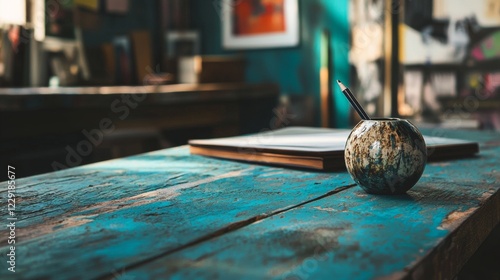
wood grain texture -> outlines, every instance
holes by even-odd
[[[254,165],[188,155],[187,147],[164,150],[17,180],[17,271],[14,278],[6,269],[0,269],[0,279],[155,279],[161,278],[250,279],[272,278],[283,279],[351,278],[366,279],[381,277],[396,279],[434,276],[445,280],[455,274],[500,219],[499,170],[500,151],[498,134],[462,132],[462,136],[483,141],[480,157],[428,164],[421,180],[406,196],[382,196],[366,195],[359,187],[352,187],[352,180],[346,172],[320,173]],[[4,227],[0,231],[0,254],[5,257],[7,231]],[[7,185],[4,181],[0,186],[0,195],[5,198]],[[2,208],[0,213],[5,217],[6,209]]]
[[[139,279],[154,279],[160,277],[210,279],[433,279],[451,279],[474,252],[500,219],[499,169],[500,148],[485,144],[481,156],[473,159],[429,164],[420,182],[404,196],[381,196],[367,195],[358,188],[351,188],[248,226],[217,238],[157,260],[146,265],[130,269],[125,275]]]
[[[318,197],[338,188],[350,184],[348,175],[307,172],[265,167],[218,160],[189,155],[187,147],[144,154],[18,180],[17,230],[19,267],[16,276],[27,279],[42,278],[58,278],[85,279],[112,274],[121,268],[178,248],[212,233],[239,223],[249,223],[256,217],[263,217]],[[7,231],[3,227],[0,233],[0,253],[5,257]],[[2,182],[0,195],[5,195],[7,187]],[[5,280],[6,270],[0,270],[0,278]],[[2,208],[2,215],[6,216],[6,209]]]

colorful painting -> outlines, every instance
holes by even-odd
[[[484,39],[471,50],[471,56],[478,61],[486,60],[500,57],[500,31],[498,31],[493,33]]]
[[[222,10],[223,18],[223,46],[231,49],[281,47],[294,46],[298,44],[299,40],[298,5],[298,0],[223,0]]]
[[[233,34],[240,36],[256,34],[281,33],[286,31],[285,27],[284,0],[233,0],[234,5],[233,14],[234,19]]]

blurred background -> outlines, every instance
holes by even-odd
[[[419,1],[373,0],[19,0],[0,0],[0,162],[17,166],[21,177],[184,144],[189,139],[239,135],[295,125],[351,128],[359,119],[333,82],[339,79],[349,86],[371,116],[409,118],[420,127],[500,130],[500,0],[423,0]]]

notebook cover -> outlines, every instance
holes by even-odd
[[[278,165],[292,166],[324,170],[329,170],[341,168],[345,168],[343,156],[345,143],[351,130],[301,127],[289,127],[272,131],[243,136],[201,140],[189,140],[191,154],[195,154],[221,158]],[[442,160],[452,158],[471,156],[479,152],[479,143],[456,139],[424,136],[428,152],[428,161]]]

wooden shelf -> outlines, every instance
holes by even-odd
[[[474,102],[474,108],[477,103],[477,110],[481,111],[492,110],[498,110],[500,107],[500,97],[495,97],[493,98],[483,99],[475,98],[471,101]],[[445,108],[453,109],[457,107],[463,109],[466,105],[464,104],[470,104],[471,100],[466,97],[455,97],[457,98],[449,97],[444,98],[439,98],[439,100]]]
[[[109,107],[112,102],[121,95],[126,94],[147,94],[147,98],[140,104],[165,105],[210,101],[220,101],[254,99],[272,96],[277,98],[279,94],[278,88],[270,84],[259,84],[255,85],[245,84],[175,84],[177,85],[145,86],[118,86],[96,87],[70,87],[50,88],[46,87],[30,88],[0,88],[0,112],[5,111],[16,111],[63,108],[82,108]]]
[[[88,140],[84,131],[94,131],[102,126],[103,119],[115,128],[104,136],[103,142],[95,147],[91,155],[84,157],[85,163],[105,160],[111,158],[149,151],[160,147],[158,143],[153,145],[146,144],[157,138],[171,146],[181,145],[191,138],[200,138],[223,137],[256,132],[268,128],[274,117],[273,110],[278,103],[279,87],[269,84],[252,85],[244,84],[203,84],[195,85],[141,86],[111,87],[39,88],[5,88],[0,90],[0,163],[13,164],[22,168],[25,176],[50,171],[52,162],[57,155],[59,161],[64,162],[68,147],[77,147],[78,143]],[[138,102],[134,94],[144,94]],[[118,148],[128,153],[115,153]]]

